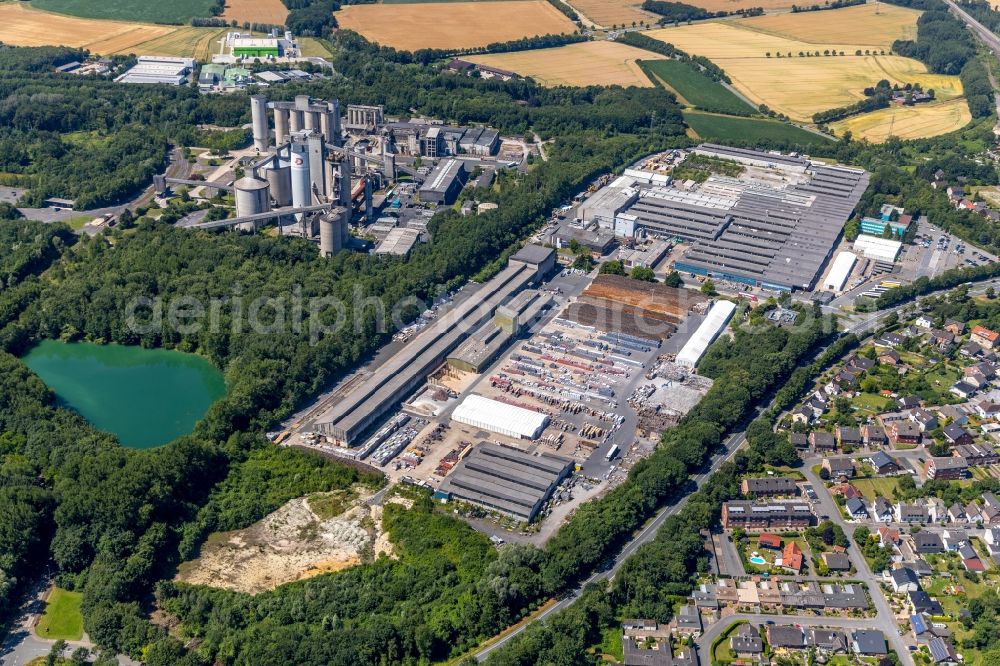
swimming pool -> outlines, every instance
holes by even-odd
[[[755,555],[748,558],[750,562],[756,565],[766,565],[766,560],[759,556]]]

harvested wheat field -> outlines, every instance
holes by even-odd
[[[219,40],[225,36],[226,29],[212,28],[182,27],[168,34],[119,51],[119,53],[133,53],[145,55],[192,57],[199,61],[209,61],[212,55],[219,52]]]
[[[694,6],[703,8],[710,11],[727,11],[731,12],[743,9],[760,7],[766,10],[790,9],[792,5],[797,4],[795,0],[688,0],[686,3]]]
[[[602,41],[598,42],[583,42],[555,48],[475,56],[465,58],[471,61],[513,71],[523,76],[530,76],[545,86],[569,86],[612,85],[649,87],[653,84],[636,63],[637,59],[648,60],[664,59],[661,55],[615,42]]]
[[[84,47],[95,53],[104,55],[127,51],[138,45],[174,32],[178,29],[168,26],[78,18],[32,9],[24,3],[0,3],[0,42],[16,46],[32,46],[55,45],[73,47]]]
[[[883,143],[890,135],[903,139],[921,138],[940,135],[960,129],[971,121],[972,117],[965,99],[959,98],[946,101],[913,106],[897,106],[851,117],[830,125],[838,136],[847,131],[851,132],[855,138],[863,138],[875,143]]]
[[[346,5],[336,13],[338,24],[382,45],[410,51],[425,48],[456,49],[486,46],[491,43],[512,41],[526,37],[576,32],[576,25],[545,0],[500,0],[493,2],[459,2],[404,4],[368,4]]]
[[[916,23],[920,11],[882,3],[878,5],[868,4],[835,10],[767,15],[734,21],[735,25],[778,37],[820,45],[826,43],[838,43],[889,49],[896,39],[916,39]]]
[[[281,0],[226,0],[224,12],[221,17],[227,20],[235,20],[242,24],[243,22],[260,23],[279,25],[283,25],[288,15],[288,10]]]
[[[763,104],[798,121],[810,122],[814,113],[851,104],[863,99],[863,89],[882,79],[898,84],[919,83],[925,88],[934,89],[939,99],[945,100],[962,95],[961,84],[957,77],[929,73],[923,64],[913,59],[889,55],[854,55],[858,51],[873,50],[871,45],[844,43],[815,43],[767,34],[743,27],[736,21],[705,23],[651,31],[647,34],[691,53],[705,56],[716,62],[727,72],[736,88],[756,104]],[[814,13],[825,15],[832,22],[839,9]],[[813,20],[808,13],[792,15],[788,19],[804,17],[809,21]],[[831,51],[839,55],[814,55],[818,52]],[[850,36],[842,31],[840,37]]]
[[[642,0],[571,0],[570,4],[576,11],[600,26],[607,27],[615,25],[629,25],[643,21],[647,24],[654,25],[659,18],[656,14],[641,9]]]

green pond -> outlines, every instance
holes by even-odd
[[[191,432],[195,424],[215,401],[226,393],[223,375],[208,361],[200,356],[173,351],[128,346],[42,341],[22,359],[55,393],[63,404],[77,411],[97,428],[115,434],[123,445],[134,448],[149,448],[159,446]]]

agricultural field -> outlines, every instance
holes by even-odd
[[[916,21],[920,14],[917,10],[882,3],[877,6],[868,4],[835,10],[797,13],[774,14],[733,21],[735,25],[773,36],[816,44],[831,43],[848,43],[866,47],[889,48],[895,39],[916,39]]]
[[[386,46],[407,50],[418,50],[424,48],[457,49],[480,47],[491,43],[511,41],[527,37],[549,34],[573,33],[577,26],[557,9],[544,0],[499,0],[494,2],[462,2],[407,4],[364,4],[344,6],[336,15],[339,25],[358,32],[370,40]]]
[[[150,40],[130,49],[119,51],[119,53],[133,52],[138,54],[149,55],[188,57],[192,57],[201,62],[210,61],[212,55],[219,52],[219,40],[224,38],[227,29],[211,28],[183,27],[161,37]]]
[[[641,9],[642,0],[570,0],[570,4],[576,11],[600,26],[609,27],[613,25],[629,25],[643,21],[654,26],[659,16]]]
[[[225,10],[221,17],[227,20],[235,20],[240,23],[249,22],[283,25],[288,15],[288,10],[281,0],[226,0]]]
[[[546,86],[564,86],[611,85],[650,87],[654,84],[644,73],[638,64],[637,60],[652,61],[664,58],[657,54],[616,42],[601,41],[597,42],[583,42],[555,48],[467,57],[470,61],[516,72],[524,76],[529,76]]]
[[[314,38],[301,37],[297,39],[301,53],[305,57],[328,57],[332,54],[322,41]]]
[[[734,87],[756,104],[763,104],[798,121],[810,122],[814,113],[851,104],[863,99],[863,89],[882,79],[898,84],[919,83],[926,89],[934,89],[938,99],[947,100],[960,96],[963,90],[957,77],[929,73],[923,64],[915,60],[892,55],[863,54],[874,49],[871,44],[845,42],[809,42],[797,38],[777,36],[746,28],[737,21],[710,22],[651,31],[647,35],[673,44],[690,53],[706,56],[723,68],[732,79]],[[811,14],[822,15],[829,25],[837,26],[839,9],[821,12],[796,14],[781,18],[791,21],[805,17],[807,26],[816,20]],[[851,36],[838,30],[832,32],[842,37]],[[793,28],[785,27],[785,31],[793,35]],[[859,29],[859,34],[866,36],[868,31]],[[823,51],[838,55],[822,55]],[[813,56],[799,56],[810,52]]]
[[[793,125],[767,119],[747,118],[719,115],[695,111],[684,111],[683,116],[693,133],[692,138],[718,142],[744,141],[752,139],[787,141],[800,144],[823,144],[829,140],[824,137]]]
[[[759,7],[769,11],[773,10],[790,9],[792,5],[797,4],[794,0],[690,0],[685,3],[711,11],[727,11],[731,12],[743,9],[754,8]]]
[[[82,593],[68,591],[54,586],[47,600],[45,610],[35,629],[37,635],[43,638],[55,640],[68,640],[79,641],[83,636],[83,618],[81,613]]]
[[[89,18],[147,22],[152,23],[185,24],[195,17],[210,17],[213,0],[171,0],[164,2],[156,2],[148,0],[32,0],[31,4],[34,8],[80,17]]]
[[[76,18],[40,11],[22,3],[0,3],[0,42],[16,46],[58,45],[72,47],[84,47],[95,53],[110,54],[129,51],[138,45],[174,33],[178,28],[167,26]]]
[[[960,129],[973,120],[968,105],[963,97],[945,101],[910,107],[893,107],[851,117],[832,123],[830,126],[839,137],[849,130],[855,138],[863,138],[875,143],[883,143],[890,135],[903,139],[919,138],[939,135]]]
[[[755,110],[721,84],[708,78],[689,63],[670,59],[650,61],[643,61],[639,64],[654,82],[675,93],[680,103],[719,113],[729,113],[737,115],[744,115]]]

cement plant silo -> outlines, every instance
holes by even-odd
[[[295,136],[290,144],[291,160],[290,172],[291,171],[292,203],[295,208],[312,205],[309,157],[309,147],[306,139],[300,136]],[[303,218],[304,214],[300,213],[295,216],[300,222]]]
[[[262,95],[253,95],[250,99],[251,106],[252,126],[252,131],[255,149],[261,154],[266,153],[269,147],[269,135],[267,113],[267,98]]]
[[[271,196],[278,206],[290,206],[292,203],[292,191],[291,168],[286,164],[280,164],[271,166],[265,170],[265,176],[270,188]]]
[[[345,234],[341,228],[343,224],[343,220],[342,216],[336,213],[330,213],[320,218],[320,255],[326,257],[332,256],[344,248],[344,238]]]
[[[275,140],[276,144],[280,145],[288,141],[289,133],[289,109],[276,107],[274,110]]]
[[[250,177],[245,177],[234,183],[236,213],[236,217],[245,217],[270,211],[270,199],[269,186],[266,181]],[[253,230],[257,225],[252,222],[236,225],[242,230]]]

